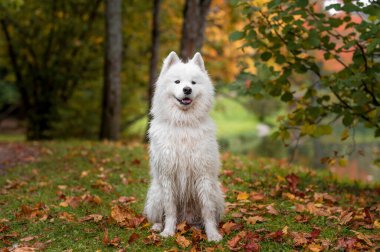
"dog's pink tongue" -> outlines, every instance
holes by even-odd
[[[182,103],[187,104],[189,104],[193,101],[189,98],[184,98],[182,101]]]

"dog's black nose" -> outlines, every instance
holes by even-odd
[[[192,93],[192,89],[189,87],[184,87],[183,90],[184,94],[189,95]]]

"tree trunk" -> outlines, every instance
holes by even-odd
[[[105,0],[105,34],[106,38],[105,47],[104,78],[102,113],[100,135],[101,139],[117,140],[119,138],[120,128],[120,85],[122,58],[122,38],[121,15],[122,0]]]
[[[188,59],[192,57],[194,53],[201,50],[203,44],[204,38],[204,32],[206,24],[206,18],[211,4],[211,0],[186,0],[183,15],[183,19],[182,34],[180,48],[180,57],[183,59]]]
[[[159,24],[160,6],[161,0],[154,0],[153,7],[153,12],[151,38],[151,49],[150,68],[148,88],[148,113],[147,111],[148,117],[148,121],[144,137],[144,142],[149,142],[148,132],[150,125],[151,120],[153,119],[150,113],[154,91],[155,83],[157,76],[157,65],[159,53],[159,39],[160,33],[159,28]]]

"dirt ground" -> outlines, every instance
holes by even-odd
[[[8,168],[14,166],[18,164],[28,163],[37,161],[40,154],[39,148],[30,143],[0,143],[0,169]]]

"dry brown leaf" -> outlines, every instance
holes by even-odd
[[[25,242],[27,242],[32,240],[38,238],[38,236],[26,236],[28,237],[21,238],[20,241]]]
[[[342,212],[339,218],[339,224],[341,225],[345,225],[351,221],[353,217],[353,212],[343,211],[345,212]]]
[[[306,211],[306,207],[304,205],[300,204],[295,204],[295,211],[300,213]]]
[[[291,200],[295,200],[296,198],[296,196],[294,194],[286,192],[283,192],[282,194],[282,198]]]
[[[302,246],[308,243],[308,242],[307,238],[306,238],[308,234],[307,233],[295,232],[291,232],[291,236],[293,237],[294,246]]]
[[[245,221],[249,224],[254,225],[258,222],[263,222],[266,220],[263,217],[259,216],[251,216],[247,218],[244,218]]]
[[[37,249],[33,247],[19,247],[14,250],[12,251],[15,252],[30,252],[37,251]]]
[[[150,233],[152,234],[145,238],[144,237],[143,243],[147,245],[156,245],[156,246],[160,244],[161,239],[159,235],[155,233]]]
[[[230,222],[226,222],[228,223],[223,224],[222,229],[224,233],[224,234],[228,234],[232,232],[232,231],[241,230],[243,227],[243,225],[239,223]]]
[[[187,232],[189,228],[186,222],[187,221],[184,221],[182,222],[178,224],[177,224],[176,228],[177,230],[181,235]]]
[[[129,220],[133,218],[134,218],[134,216],[132,212],[129,208],[118,205],[114,205],[111,209],[111,216],[119,225],[123,225]]]
[[[307,249],[312,252],[319,252],[323,250],[324,249],[323,246],[322,246],[318,244],[312,243],[308,245]]]
[[[122,197],[119,197],[118,202],[121,203],[133,203],[137,201],[137,199],[136,198],[132,196],[128,197],[124,196],[120,196]]]
[[[59,219],[65,220],[71,222],[75,221],[75,217],[73,215],[66,212],[62,212],[58,213],[58,215]]]
[[[92,220],[97,223],[98,222],[102,220],[103,218],[103,216],[99,214],[90,214],[90,215],[83,217],[78,220],[81,222],[88,221]]]
[[[181,235],[177,235],[176,238],[176,242],[179,246],[183,248],[188,248],[186,247],[190,246],[191,242],[192,241],[190,241],[183,236]]]
[[[350,230],[355,233],[356,237],[360,240],[364,241],[367,245],[372,247],[373,245],[373,244],[368,237],[369,236],[367,236],[364,234],[360,232],[354,230]]]
[[[279,214],[277,210],[273,207],[273,204],[271,204],[267,206],[266,209],[267,209],[269,214],[276,215],[278,215]]]
[[[265,195],[263,193],[251,192],[249,195],[249,199],[252,201],[261,201],[265,199]]]
[[[115,237],[109,241],[109,245],[116,247],[118,247],[120,245],[121,241],[122,240],[118,237]]]
[[[203,231],[202,230],[194,227],[191,228],[192,234],[192,243],[195,244],[199,243],[199,241],[204,240],[208,239],[207,238],[205,234],[201,232]]]
[[[104,231],[104,233],[102,241],[104,245],[108,245],[109,243],[109,239],[108,230],[107,227]]]
[[[308,216],[301,214],[303,215],[299,215],[295,216],[294,220],[299,223],[305,223],[309,222],[311,218]]]
[[[139,240],[140,235],[134,232],[133,232],[129,238],[128,240],[128,244],[130,244],[137,240],[138,238]]]
[[[240,232],[230,240],[227,242],[228,248],[234,251],[235,250],[239,250],[242,246],[237,247],[240,241],[246,236],[246,232],[244,231],[242,231]]]

